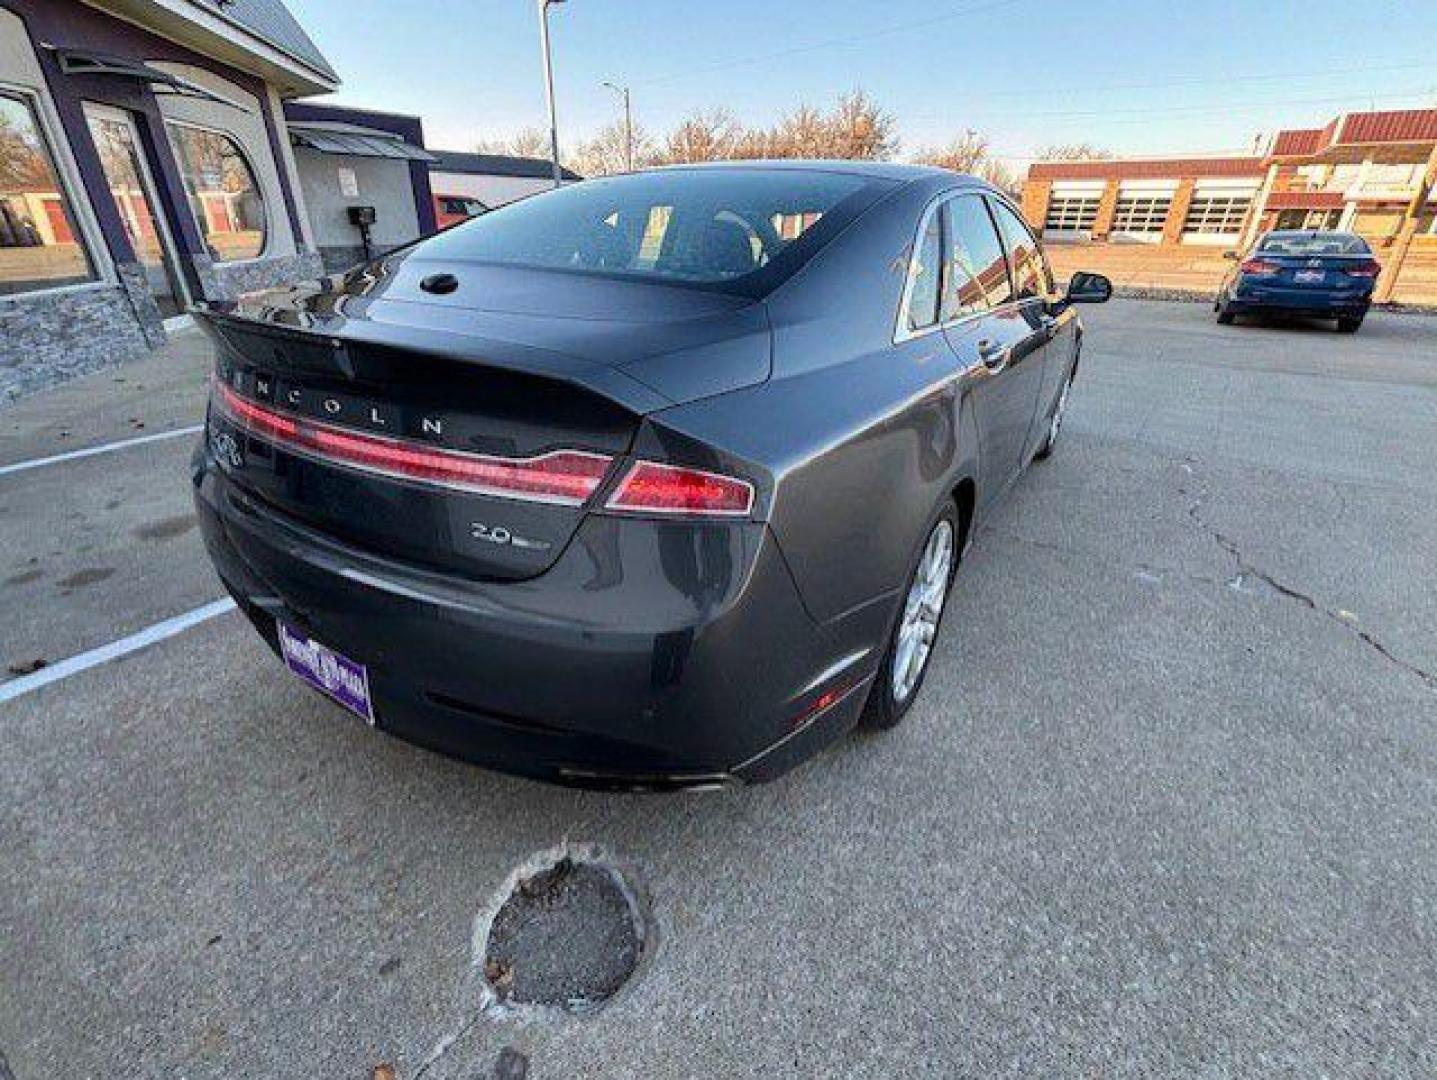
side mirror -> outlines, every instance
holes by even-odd
[[[1105,303],[1112,297],[1113,287],[1110,279],[1103,275],[1089,272],[1079,271],[1073,274],[1069,282],[1065,300],[1067,304],[1088,303]]]
[[[1223,258],[1230,261],[1238,261],[1241,257],[1241,253],[1235,250],[1228,250],[1223,252]]]

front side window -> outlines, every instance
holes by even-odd
[[[41,132],[35,112],[28,100],[0,93],[0,296],[94,281],[94,267],[82,241],[73,210]]]
[[[232,138],[219,132],[170,122],[167,127],[193,215],[212,257],[221,262],[256,258],[264,251],[266,236],[266,214],[264,202],[253,172],[238,145]]]
[[[963,196],[948,202],[946,216],[948,230],[947,263],[940,317],[946,322],[1004,303],[1011,298],[1012,292],[1001,245],[992,220],[978,196]]]
[[[817,170],[746,168],[703,170],[678,169],[589,180],[504,206],[422,242],[425,257],[643,278],[760,296],[791,273],[888,186],[862,176]]]
[[[1048,296],[1052,291],[1051,276],[1041,252],[1028,229],[1005,204],[993,202],[994,215],[1008,251],[1016,295],[1019,300]]]

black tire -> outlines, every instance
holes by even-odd
[[[861,721],[864,727],[883,730],[894,728],[903,720],[921,692],[942,625],[942,617],[961,555],[962,529],[956,504],[948,499],[934,515],[923,535],[904,587],[903,596],[892,626],[882,662],[870,690]],[[916,678],[900,700],[895,691],[894,667],[908,602],[933,537],[944,523],[951,532],[951,557],[938,618],[929,647],[921,662]]]
[[[1363,320],[1363,316],[1357,316],[1355,317],[1342,317],[1337,320],[1337,330],[1341,333],[1355,333],[1361,327]]]
[[[1228,310],[1226,306],[1220,304],[1217,308],[1217,323],[1224,325],[1229,325],[1233,324],[1235,317],[1234,313]]]

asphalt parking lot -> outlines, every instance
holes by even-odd
[[[1118,301],[1089,313],[1084,363],[1058,453],[1032,469],[988,523],[963,566],[922,702],[896,732],[853,736],[775,784],[701,794],[638,796],[575,792],[492,775],[376,735],[288,678],[236,613],[221,614],[134,653],[0,703],[0,1050],[17,1080],[81,1077],[375,1077],[419,1078],[642,1076],[1434,1076],[1437,1062],[1437,320],[1375,312],[1355,338],[1318,324],[1217,327],[1205,305]],[[220,596],[189,513],[189,435],[16,471],[6,466],[198,423],[204,390],[202,338],[187,334],[162,356],[0,409],[0,678],[109,644]],[[564,843],[587,845],[629,869],[654,929],[639,970],[607,1007],[588,1015],[482,1013],[475,922],[526,858]]]

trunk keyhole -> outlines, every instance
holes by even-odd
[[[420,288],[429,293],[440,295],[452,293],[458,288],[458,279],[451,273],[437,273],[424,278],[420,283]]]

